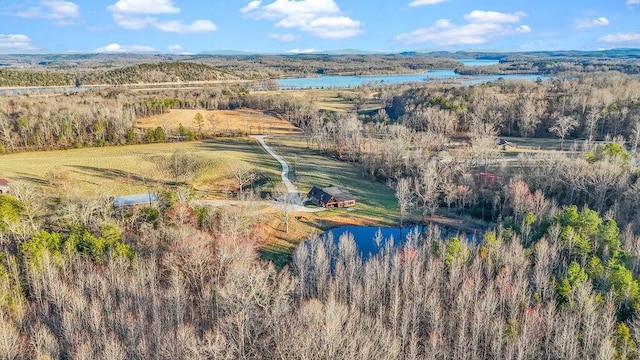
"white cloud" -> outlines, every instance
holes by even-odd
[[[285,42],[289,42],[293,41],[297,38],[295,35],[291,34],[281,34],[269,33],[271,34],[267,34],[267,37],[280,41]]]
[[[640,5],[640,0],[627,0],[627,5],[631,6],[636,5]]]
[[[636,43],[640,44],[640,32],[623,32],[625,33],[608,34],[597,39],[602,42],[615,43]]]
[[[527,14],[520,12],[510,14],[491,11],[479,11],[477,10],[463,16],[468,23],[464,25],[457,25],[446,19],[440,19],[431,27],[417,29],[411,32],[398,35],[396,39],[410,44],[423,43],[427,42],[439,45],[474,45],[483,44],[495,38],[527,33],[532,32],[531,28],[527,25],[511,26],[502,23],[513,23],[518,22],[524,18]]]
[[[242,13],[247,13],[255,10],[259,8],[262,3],[262,0],[256,0],[252,1],[246,6],[240,9]]]
[[[0,51],[27,51],[37,49],[31,44],[31,40],[28,36],[21,34],[0,34]]]
[[[307,49],[294,49],[287,51],[287,53],[298,54],[307,54],[311,53],[316,52],[316,50],[311,48]]]
[[[72,25],[73,23],[72,19],[80,18],[79,6],[75,3],[61,0],[50,0],[48,1],[41,1],[38,5],[16,13],[15,16],[33,19],[43,19],[54,20],[57,25]]]
[[[449,1],[451,0],[415,0],[408,4],[411,7],[415,7],[427,5],[433,5]]]
[[[253,0],[240,11],[256,18],[277,21],[274,27],[290,29],[295,29],[300,31],[309,33],[317,37],[333,39],[339,39],[351,37],[362,33],[362,25],[360,21],[352,19],[344,15],[334,0],[277,0],[265,6],[261,0]]]
[[[93,50],[98,53],[117,53],[140,52],[148,52],[155,51],[155,49],[149,46],[139,45],[122,46],[121,44],[113,43]]]
[[[181,45],[177,44],[173,44],[175,45],[170,45],[168,48],[169,51],[174,52],[183,52],[184,50],[184,49]]]
[[[471,23],[513,23],[521,21],[526,15],[526,13],[520,12],[512,13],[512,14],[493,11],[485,11],[475,10],[470,13],[463,16],[465,20]]]
[[[169,0],[119,0],[118,2],[107,7],[108,10],[114,13],[123,14],[157,14],[180,13],[180,9],[174,6],[173,1]]]
[[[197,33],[212,32],[218,29],[215,24],[208,20],[198,20],[190,24],[184,24],[178,20],[171,20],[173,21],[160,22],[156,22],[154,25],[161,30],[165,32],[178,33]]]
[[[113,18],[117,25],[123,28],[131,30],[135,30],[140,29],[154,24],[159,20],[156,18],[147,16],[143,17],[131,16],[114,13]]]
[[[578,30],[579,29],[586,29],[596,27],[608,26],[610,24],[609,20],[605,17],[599,17],[594,19],[588,18],[579,21],[577,25]]]
[[[185,24],[182,20],[163,20],[158,18],[159,15],[174,14],[180,13],[181,9],[175,6],[172,0],[120,0],[106,8],[112,13],[114,21],[121,27],[126,29],[135,30],[151,26],[160,29],[161,31],[175,33],[197,33],[212,32],[218,29],[216,25],[209,20],[197,20],[189,24]]]

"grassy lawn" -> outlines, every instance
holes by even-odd
[[[81,149],[20,153],[0,156],[0,177],[31,182],[44,187],[53,192],[73,190],[84,196],[98,192],[114,195],[138,193],[147,191],[148,186],[170,183],[174,181],[169,174],[150,159],[154,157],[168,159],[175,151],[182,151],[196,155],[207,162],[206,168],[195,175],[192,181],[197,190],[201,190],[204,196],[211,196],[222,190],[231,179],[227,169],[230,163],[245,163],[266,177],[277,178],[279,164],[261,149],[256,142],[238,138],[220,138],[212,141],[169,143]],[[70,186],[63,188],[58,188],[50,183],[53,174]]]

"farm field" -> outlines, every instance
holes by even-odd
[[[73,191],[81,195],[89,195],[97,192],[110,195],[130,194],[147,191],[149,186],[173,183],[173,179],[167,170],[169,158],[177,151],[192,154],[207,164],[191,180],[195,188],[201,192],[200,196],[209,197],[221,192],[231,181],[227,166],[236,163],[243,163],[253,168],[260,174],[270,178],[278,178],[278,163],[261,149],[257,143],[238,138],[221,138],[214,141],[169,143],[66,150],[42,152],[32,152],[4,155],[0,156],[0,174],[11,181],[20,180],[31,182],[44,187],[53,192]],[[167,167],[162,166],[163,162],[167,162]]]
[[[136,126],[143,129],[154,128],[160,126],[170,133],[177,133],[180,125],[197,133],[199,125],[193,120],[199,112],[203,117],[202,128],[202,132],[205,137],[215,134],[225,134],[244,133],[249,135],[254,134],[288,134],[298,132],[296,128],[288,122],[271,114],[255,110],[244,109],[236,110],[214,110],[210,111],[204,110],[173,109],[166,113],[144,118],[138,120]]]

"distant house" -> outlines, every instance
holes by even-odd
[[[0,194],[5,194],[10,192],[10,189],[8,184],[8,180],[4,179],[0,179]]]
[[[126,195],[118,196],[114,196],[114,200],[113,204],[114,208],[118,208],[136,206],[150,206],[158,201],[156,194],[150,193],[142,193],[144,194]]]
[[[499,150],[503,150],[504,151],[517,149],[517,145],[504,139],[500,139],[499,141],[498,148]]]
[[[332,186],[324,188],[319,188],[314,186],[309,193],[308,196],[315,205],[327,208],[340,208],[356,205],[356,197],[352,195],[349,191],[342,187]]]

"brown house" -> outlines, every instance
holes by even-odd
[[[500,139],[498,145],[498,149],[501,150],[506,151],[513,150],[517,149],[517,145],[504,139]]]
[[[356,205],[356,198],[349,192],[345,188],[334,186],[323,188],[319,188],[314,186],[309,193],[308,196],[315,205],[327,208],[340,208]]]
[[[0,194],[5,194],[9,193],[10,189],[8,184],[8,180],[4,179],[0,179]]]

